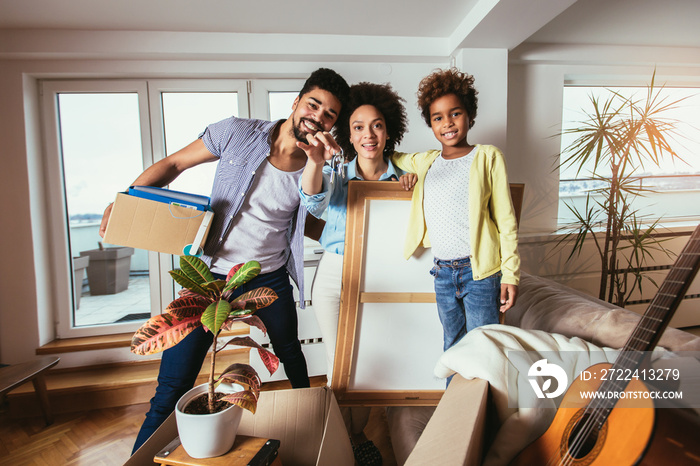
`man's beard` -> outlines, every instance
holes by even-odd
[[[316,126],[320,126],[311,120],[305,119],[300,119],[298,124],[293,125],[293,133],[295,138],[299,141],[304,143],[308,143],[307,136],[309,134],[313,134],[309,131],[305,131],[301,129],[303,124],[303,120],[306,120],[312,123]]]

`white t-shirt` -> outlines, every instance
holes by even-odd
[[[287,172],[277,169],[267,160],[262,163],[240,210],[233,220],[231,232],[218,252],[212,264],[212,271],[226,275],[234,265],[252,260],[258,261],[261,265],[261,273],[267,273],[278,269],[286,264],[288,257],[288,228],[300,202],[297,192],[298,181],[304,168],[294,172]]]
[[[443,260],[450,260],[464,258],[470,256],[469,215],[468,197],[469,185],[469,174],[474,152],[473,150],[468,154],[460,158],[447,160],[441,155],[437,157],[429,169],[424,184],[424,214],[433,254],[437,258]]]

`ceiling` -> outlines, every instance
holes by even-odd
[[[237,0],[60,0],[0,0],[0,29],[40,29],[166,31],[301,34],[316,36],[323,41],[322,35],[435,38],[451,38],[455,47],[505,47],[511,49],[523,42],[700,47],[700,36],[694,27],[700,17],[700,1],[696,0],[543,0],[356,0],[304,0],[293,2],[282,0],[241,1]]]
[[[303,34],[322,34],[439,37],[454,30],[478,0],[431,0],[428,14],[434,19],[423,25],[427,3],[423,0],[303,0],[292,2],[285,0],[260,0],[256,1],[224,0],[125,0],[116,1],[96,0],[0,0],[0,28],[37,28],[216,32]],[[445,12],[438,15],[436,11]]]

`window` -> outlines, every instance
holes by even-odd
[[[203,132],[208,124],[233,116],[248,117],[247,85],[245,81],[235,80],[225,80],[226,86],[222,88],[223,82],[219,80],[172,80],[162,81],[149,81],[149,92],[151,96],[151,108],[157,109],[160,118],[154,122],[154,134],[158,135],[158,147],[153,151],[157,154],[171,154],[191,143]],[[210,194],[216,166],[215,162],[198,166],[186,171],[171,184],[172,189],[206,195]]]
[[[143,168],[143,155],[139,122],[138,92],[112,93],[58,93],[58,111],[69,229],[69,248],[75,272],[74,277],[72,325],[79,327],[142,319],[150,316],[150,294],[147,286],[148,274],[148,256],[141,251],[132,256],[108,258],[113,251],[104,250],[97,231],[104,208],[114,200],[115,193],[123,189],[124,180],[136,178]],[[80,269],[86,269],[89,291],[80,308],[83,285],[81,278],[86,275]],[[109,169],[110,176],[97,183],[95,175]],[[108,296],[123,288],[128,287],[117,301]],[[117,273],[125,266],[132,271],[126,275]]]
[[[668,104],[682,99],[675,107],[663,113],[664,118],[675,122],[675,129],[678,134],[673,145],[674,149],[686,163],[666,158],[657,166],[652,163],[634,167],[633,175],[635,184],[648,190],[646,194],[635,199],[633,205],[642,217],[652,220],[662,219],[662,223],[668,225],[674,222],[681,222],[698,215],[697,206],[700,199],[700,88],[686,87],[661,87],[657,85],[655,89]],[[580,126],[580,122],[587,119],[587,115],[593,113],[592,97],[603,103],[616,93],[626,98],[646,99],[647,87],[616,87],[564,85],[562,131]],[[579,169],[578,165],[560,167],[559,202],[559,224],[565,224],[575,220],[567,204],[582,210],[585,205],[587,192],[602,185],[592,177],[593,161]],[[564,134],[561,139],[561,151],[571,145],[577,136],[573,134]],[[607,176],[611,172],[599,166],[597,171],[599,175]]]
[[[102,291],[91,277],[90,260],[85,270],[81,256],[100,249],[99,224],[105,207],[149,165],[195,140],[208,124],[232,116],[249,117],[249,88],[257,86],[263,92],[256,96],[258,118],[287,118],[302,82],[298,80],[283,80],[247,82],[243,80],[149,80],[42,81],[44,122],[47,153],[47,189],[51,207],[52,248],[57,301],[56,306],[57,336],[61,338],[134,331],[149,315],[158,314],[174,296],[174,285],[167,272],[174,267],[173,256],[136,249],[128,259],[127,289]],[[211,163],[188,171],[172,183],[170,188],[209,195],[216,163]],[[97,270],[98,261],[94,261],[92,273]]]

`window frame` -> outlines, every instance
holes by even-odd
[[[299,92],[305,83],[305,79],[293,79],[263,79],[251,81],[250,90],[250,102],[251,114],[256,118],[268,120],[270,119],[269,93],[274,92]],[[293,110],[289,107],[289,115]]]
[[[135,93],[139,96],[139,112],[141,136],[142,160],[144,167],[152,163],[150,132],[148,124],[147,89],[145,82],[137,80],[96,81],[80,80],[44,80],[40,82],[42,99],[42,116],[44,128],[46,191],[46,202],[49,207],[48,223],[52,233],[49,238],[50,243],[49,247],[51,258],[49,262],[53,277],[54,317],[56,336],[60,338],[67,338],[127,332],[135,330],[139,326],[134,323],[118,323],[107,325],[83,327],[74,327],[72,316],[74,307],[72,263],[70,253],[68,229],[69,225],[66,204],[66,195],[59,115],[58,94],[65,93]],[[151,298],[151,308],[155,306],[153,292]],[[151,256],[149,252],[149,269],[152,269]]]
[[[140,326],[140,322],[116,323],[91,326],[74,327],[72,317],[74,306],[72,262],[70,255],[65,183],[59,116],[58,95],[62,93],[134,93],[138,94],[139,124],[141,133],[142,161],[144,168],[165,157],[165,137],[161,93],[166,92],[238,92],[239,116],[250,117],[250,81],[243,79],[116,79],[104,78],[91,80],[79,79],[45,79],[39,81],[41,112],[45,191],[44,198],[49,211],[47,224],[50,229],[48,266],[52,276],[53,315],[56,338],[69,338],[133,332]],[[175,267],[174,256],[148,251],[151,315],[158,314],[175,297],[175,286],[168,272]],[[288,85],[299,80],[284,80]],[[133,180],[123,180],[127,183]]]

